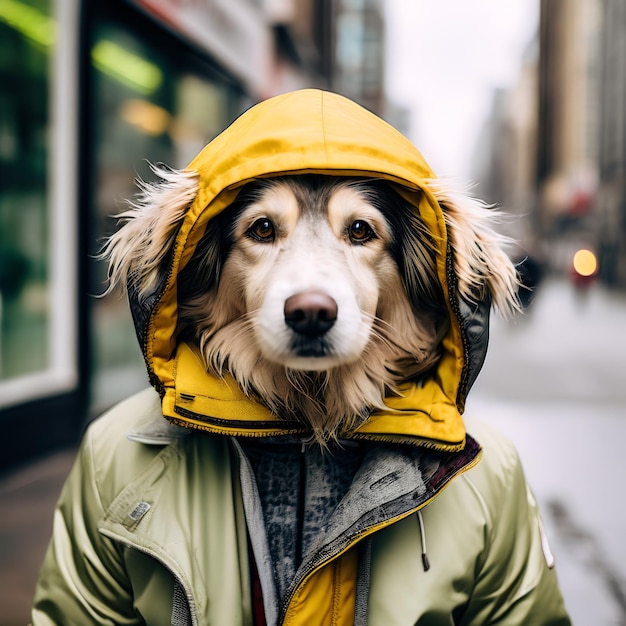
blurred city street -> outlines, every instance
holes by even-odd
[[[596,285],[582,299],[567,282],[552,281],[541,286],[536,300],[527,315],[507,322],[494,318],[490,353],[468,404],[467,413],[489,422],[510,436],[518,447],[529,480],[540,503],[568,609],[576,626],[621,626],[626,624],[626,505],[623,500],[626,459],[622,446],[626,435],[626,334],[622,328],[626,319],[626,294],[607,291]],[[73,455],[71,451],[61,452],[7,475],[0,483],[0,626],[14,626],[27,623],[32,588],[50,531],[53,505]]]

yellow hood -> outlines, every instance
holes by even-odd
[[[443,355],[434,376],[421,386],[406,384],[401,390],[404,395],[387,399],[390,410],[376,413],[353,433],[354,437],[410,442],[450,451],[464,448],[465,432],[461,416],[465,396],[484,358],[489,302],[471,311],[476,319],[465,320],[456,293],[445,224],[442,209],[425,182],[435,177],[422,155],[406,138],[384,121],[342,96],[318,90],[303,90],[274,97],[251,108],[204,148],[187,168],[199,175],[199,190],[179,226],[169,270],[153,295],[140,304],[129,297],[153,385],[162,394],[164,415],[174,423],[218,433],[261,436],[300,432],[301,425],[285,422],[243,394],[232,379],[217,379],[207,373],[195,349],[176,342],[177,309],[176,280],[203,235],[208,221],[232,203],[242,185],[255,178],[294,173],[375,176],[397,183],[403,196],[417,208],[438,246],[437,262],[438,272],[448,303],[452,323],[444,340]],[[470,356],[467,329],[485,339],[477,353]]]

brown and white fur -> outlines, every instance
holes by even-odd
[[[279,416],[305,422],[321,445],[360,424],[374,409],[383,407],[385,395],[396,392],[399,383],[427,376],[440,358],[440,344],[450,322],[435,264],[436,249],[418,213],[384,180],[309,175],[266,178],[244,186],[233,205],[211,220],[192,258],[178,276],[179,338],[199,344],[208,369],[218,374],[230,372],[245,392],[256,397]],[[131,282],[140,295],[149,295],[175,238],[176,228],[196,195],[198,181],[192,173],[160,169],[162,183],[146,185],[131,210],[121,216],[127,223],[109,240],[104,253],[109,257],[111,284]],[[436,180],[430,186],[443,208],[452,245],[459,290],[469,301],[486,281],[499,308],[507,312],[515,307],[516,273],[502,249],[503,240],[491,228],[493,213],[480,202],[448,191]]]

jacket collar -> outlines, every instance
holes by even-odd
[[[175,384],[164,389],[162,408],[164,416],[174,424],[217,434],[236,436],[261,436],[304,435],[309,433],[300,423],[284,421],[243,392],[231,377],[217,378],[208,373],[197,350],[186,344],[181,344],[177,347],[175,360],[177,373]],[[466,441],[465,427],[455,401],[445,394],[439,381],[432,379],[421,385],[405,384],[400,388],[401,396],[386,398],[388,410],[373,412],[368,421],[347,436],[355,439],[414,445],[444,452],[456,452],[462,450]]]

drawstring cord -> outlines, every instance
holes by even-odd
[[[430,564],[427,556],[425,528],[422,514],[421,510],[418,510],[417,513],[418,526],[419,526],[422,551],[421,557],[422,557],[423,568],[426,573],[430,568]]]
[[[367,607],[368,601],[372,552],[372,537],[368,535],[359,546],[359,554],[358,571],[355,596],[354,626],[364,626],[368,621]],[[425,572],[430,569],[430,564],[427,556],[426,547],[426,542],[425,527],[421,510],[416,512],[419,527],[422,551],[421,555],[423,567]]]

